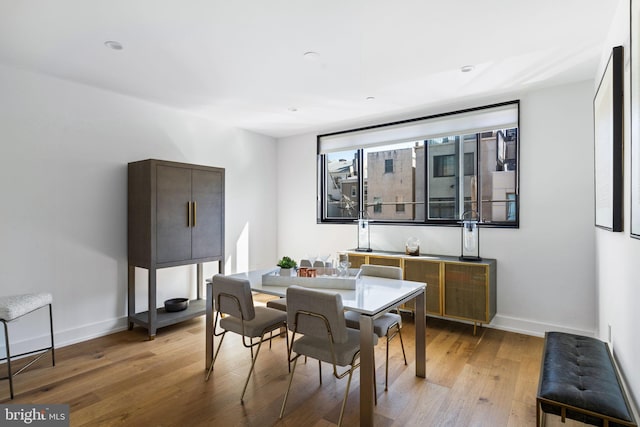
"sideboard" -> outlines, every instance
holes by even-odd
[[[365,253],[367,252],[348,251],[349,259],[352,268],[356,268],[363,264],[370,264],[394,266],[402,268],[404,273],[404,279],[418,281],[427,283],[425,308],[427,315],[463,320],[473,322],[475,335],[477,325],[490,323],[496,312],[496,259],[484,258],[480,261],[460,261],[457,257],[436,255],[424,255],[412,256],[401,253],[380,251]],[[411,303],[402,307],[414,311]]]

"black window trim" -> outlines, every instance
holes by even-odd
[[[515,189],[515,221],[482,222],[477,225],[483,228],[519,228],[520,220],[520,176],[521,172],[520,155],[521,126],[520,113],[520,99],[458,110],[392,122],[333,132],[317,135],[316,139],[317,171],[316,176],[318,180],[317,185],[317,224],[352,224],[357,220],[353,218],[327,218],[324,210],[323,201],[326,179],[326,157],[320,154],[322,138],[332,136],[356,132],[378,129],[390,126],[405,124],[428,119],[432,119],[510,105],[517,105],[517,135],[516,155],[517,163]],[[425,173],[425,219],[421,221],[391,220],[375,220],[370,224],[411,226],[439,226],[460,227],[460,221],[453,219],[428,219],[428,188],[426,181],[429,174]],[[364,180],[360,179],[363,175],[363,148],[356,149],[358,157],[357,170],[359,189],[358,206],[361,207],[364,199]],[[428,158],[425,154],[424,159],[426,170],[429,171]],[[479,161],[479,156],[476,156],[476,171],[478,171]]]

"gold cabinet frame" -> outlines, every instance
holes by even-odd
[[[425,311],[427,315],[473,322],[475,336],[477,325],[489,324],[496,313],[496,284],[497,260],[485,258],[481,261],[476,262],[460,261],[457,257],[445,256],[409,256],[401,253],[389,252],[376,252],[364,254],[349,251],[349,258],[352,268],[357,268],[363,264],[368,264],[397,266],[403,269],[405,280],[427,282],[427,288],[425,302]],[[401,309],[415,311],[414,301],[403,305]]]

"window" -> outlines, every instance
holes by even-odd
[[[475,175],[475,157],[474,153],[465,153],[464,156],[464,175],[467,176],[471,176]]]
[[[359,207],[359,182],[357,174],[357,149],[347,151],[332,153],[322,157],[323,170],[324,174],[323,185],[323,216],[326,218],[348,220],[358,217]]]
[[[455,176],[455,159],[454,155],[435,155],[433,158],[433,171],[434,177],[444,177]]]
[[[379,197],[374,197],[373,208],[373,213],[377,214],[382,213],[382,199]]]
[[[463,213],[470,210],[478,212],[481,224],[517,228],[519,215],[518,178],[518,119],[519,101],[513,101],[501,104],[325,135],[318,136],[318,222],[352,222],[364,213],[375,223],[457,225]]]
[[[393,159],[385,159],[385,173],[392,173],[394,172],[393,167]]]

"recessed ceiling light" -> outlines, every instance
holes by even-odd
[[[121,50],[123,49],[123,45],[119,42],[110,40],[109,41],[105,41],[104,44],[107,47],[114,50]]]
[[[308,51],[303,54],[303,57],[307,60],[311,61],[315,61],[319,59],[320,55],[316,52],[312,51]]]
[[[465,73],[470,72],[474,70],[474,66],[472,65],[466,65],[460,68],[460,70],[461,72]]]

